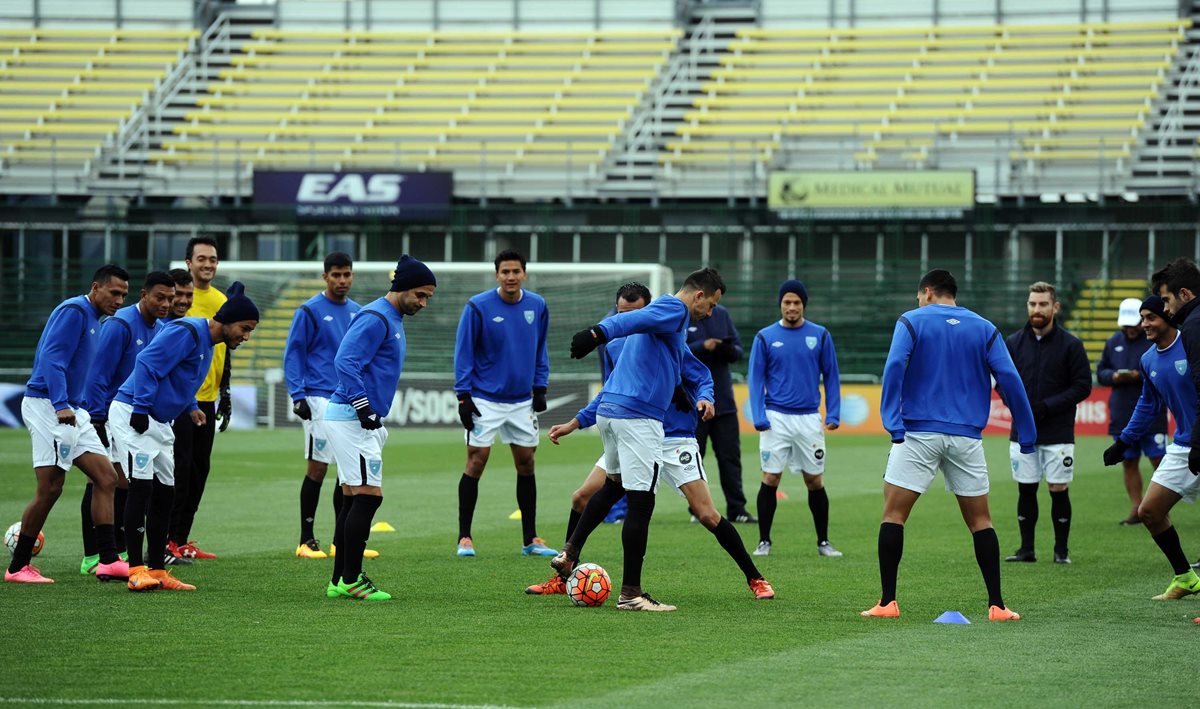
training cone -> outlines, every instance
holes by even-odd
[[[933,621],[934,623],[945,624],[971,624],[969,620],[957,611],[946,611]]]
[[[373,532],[395,532],[396,530],[393,526],[386,522],[378,522],[371,526],[370,531]]]
[[[508,520],[521,520],[522,516],[521,511],[518,509],[508,516]]]

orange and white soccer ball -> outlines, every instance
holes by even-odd
[[[579,606],[594,607],[602,605],[609,597],[611,590],[611,581],[606,571],[597,564],[589,563],[584,563],[575,567],[567,578],[566,585],[566,594],[573,604]]]
[[[15,551],[21,530],[21,523],[17,522],[9,527],[4,536],[4,542],[11,555]],[[39,532],[38,537],[34,545],[32,553],[35,557],[41,551],[44,545],[44,534]]]

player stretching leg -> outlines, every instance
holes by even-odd
[[[340,550],[334,558],[333,576],[326,590],[327,597],[345,597],[357,600],[390,600],[391,595],[378,589],[361,569],[373,516],[382,503],[382,451],[388,435],[382,421],[389,411],[400,377],[406,352],[403,317],[414,315],[426,307],[436,288],[436,279],[425,264],[405,254],[399,259],[389,293],[363,307],[352,322],[338,349],[334,362],[338,383],[325,412],[326,427],[343,492],[343,502],[337,518],[333,542]]]

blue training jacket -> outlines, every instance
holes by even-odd
[[[136,358],[149,344],[165,323],[156,319],[153,325],[147,325],[137,302],[118,311],[101,323],[99,341],[88,376],[86,388],[86,406],[93,421],[105,421],[108,417],[108,409],[119,386],[124,383],[134,369]]]
[[[833,340],[825,328],[806,319],[798,328],[787,328],[779,321],[759,331],[753,340],[748,375],[751,420],[759,430],[769,426],[766,410],[789,414],[806,414],[819,413],[821,402],[820,383],[824,383],[826,406],[825,424],[840,424],[840,377]]]
[[[902,439],[906,432],[931,432],[979,439],[988,421],[991,403],[991,380],[993,376],[1010,407],[1019,442],[1024,452],[1031,452],[1037,437],[1032,413],[1023,384],[997,328],[992,323],[964,307],[934,304],[905,312],[897,321],[884,370],[880,411],[883,424],[895,440]]]
[[[1190,437],[1197,410],[1197,394],[1192,378],[1192,374],[1181,336],[1177,336],[1174,342],[1163,351],[1154,346],[1142,356],[1140,365],[1143,381],[1142,391],[1130,420],[1120,435],[1121,440],[1128,444],[1133,445],[1149,432],[1156,419],[1165,407],[1170,410],[1176,421],[1176,431],[1173,441],[1178,445],[1190,448]]]
[[[673,295],[663,295],[640,309],[610,316],[597,325],[608,341],[622,337],[628,338],[622,349],[622,356],[616,360],[614,370],[602,390],[599,414],[611,418],[644,418],[662,421],[671,402],[675,386],[679,383],[681,364],[690,315],[687,305]]]
[[[181,414],[198,409],[196,396],[211,366],[214,345],[209,330],[209,319],[197,317],[184,317],[164,324],[152,341],[136,358],[132,373],[121,385],[114,399],[130,405],[135,413],[146,413],[157,421],[170,424]]]
[[[456,394],[467,393],[485,400],[502,403],[513,403],[530,400],[532,389],[547,387],[549,372],[547,345],[549,314],[544,298],[533,292],[523,289],[521,299],[515,303],[507,303],[501,297],[497,288],[473,296],[464,307],[457,329],[454,361]]]
[[[337,386],[337,380],[334,359],[352,320],[362,307],[350,298],[343,303],[335,303],[322,292],[313,296],[297,309],[290,327],[284,353],[284,370],[291,401],[298,401],[308,396],[330,398]]]
[[[362,308],[351,323],[339,347],[334,360],[338,384],[330,400],[335,404],[349,404],[365,395],[373,410],[382,418],[390,411],[402,371],[406,350],[406,341],[402,314],[384,297],[380,297]]]
[[[1153,347],[1153,342],[1143,335],[1133,340],[1126,337],[1123,331],[1117,331],[1107,341],[1096,367],[1097,380],[1100,385],[1112,387],[1109,400],[1109,435],[1119,435],[1129,421],[1142,391],[1142,383],[1137,382],[1116,384],[1113,380],[1117,370],[1122,369],[1140,371],[1142,356]],[[1164,409],[1150,427],[1149,433],[1167,433],[1166,413]]]
[[[86,294],[64,300],[50,314],[36,348],[31,376],[24,395],[28,397],[49,399],[55,411],[84,405],[86,397],[85,386],[100,328],[98,312]]]

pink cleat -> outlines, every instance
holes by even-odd
[[[43,576],[38,569],[31,564],[28,564],[15,573],[6,571],[4,577],[4,582],[21,583],[54,583],[54,580]]]
[[[127,562],[119,559],[111,564],[99,564],[94,571],[94,575],[101,581],[108,581],[114,579],[119,579],[124,580],[129,578],[129,567]]]

